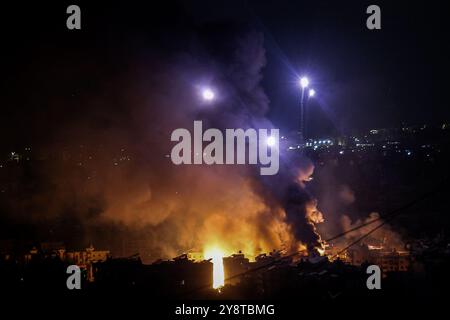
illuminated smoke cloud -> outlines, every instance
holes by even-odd
[[[400,234],[394,231],[389,224],[385,224],[377,230],[366,237],[360,242],[363,244],[379,246],[382,246],[389,250],[395,249],[401,251],[404,247],[404,242]],[[381,219],[375,222],[345,235],[345,237],[338,242],[338,246],[345,246],[368,233],[373,229],[385,221]],[[348,230],[355,227],[372,221],[381,218],[378,212],[371,212],[369,216],[363,219],[358,219],[352,222],[352,221],[347,215],[343,215],[340,219],[342,230]]]
[[[304,181],[313,171],[312,165],[302,166],[302,162],[284,159],[285,172],[266,180],[260,177],[255,166],[174,166],[167,156],[171,151],[170,134],[175,128],[190,128],[194,120],[202,120],[205,126],[217,128],[273,128],[265,116],[270,103],[260,84],[265,60],[262,34],[242,29],[209,28],[205,33],[186,41],[190,46],[185,52],[174,54],[171,49],[156,51],[152,49],[146,55],[130,54],[122,59],[128,63],[115,65],[109,73],[103,74],[101,70],[109,70],[111,62],[77,58],[61,72],[77,77],[90,69],[90,86],[69,102],[64,96],[53,98],[47,111],[48,118],[56,120],[47,123],[48,136],[44,136],[39,157],[46,159],[38,170],[40,188],[26,200],[10,199],[8,210],[14,213],[10,218],[19,223],[25,221],[38,225],[44,224],[42,233],[50,238],[60,238],[73,245],[92,243],[112,249],[114,254],[132,254],[140,251],[145,261],[171,257],[190,249],[202,250],[207,244],[219,242],[227,254],[240,250],[251,255],[301,243],[311,249],[320,245],[320,238],[315,229],[315,223],[323,221],[315,201],[305,189]],[[213,101],[207,105],[198,101],[198,88],[206,84],[218,89]],[[55,61],[46,61],[43,66],[50,65]],[[30,70],[30,76],[40,70]]]

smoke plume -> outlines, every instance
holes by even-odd
[[[168,156],[172,147],[169,136],[175,128],[192,129],[193,120],[202,120],[205,127],[220,128],[271,128],[272,124],[265,116],[269,108],[269,100],[260,84],[265,60],[262,34],[243,28],[208,28],[206,32],[198,32],[176,39],[184,44],[183,49],[149,47],[145,50],[128,49],[125,45],[113,54],[102,50],[89,56],[74,50],[66,60],[42,60],[35,69],[28,70],[26,77],[39,79],[42,70],[46,70],[46,81],[38,81],[32,95],[35,102],[46,106],[31,121],[27,130],[37,133],[41,142],[33,146],[34,167],[24,169],[20,174],[34,181],[31,185],[24,182],[4,206],[8,222],[19,226],[25,223],[36,226],[36,239],[61,240],[73,246],[92,245],[113,250],[114,255],[129,255],[139,251],[145,261],[172,257],[188,250],[202,250],[206,245],[219,244],[227,254],[241,250],[250,256],[280,248],[298,248],[301,244],[313,249],[322,245],[314,224],[323,221],[315,200],[306,190],[304,184],[314,167],[303,159],[291,159],[282,154],[284,167],[278,176],[262,178],[254,166],[209,166],[203,165],[175,166]],[[208,106],[199,99],[199,90],[205,85],[216,88],[218,93],[216,102]]]

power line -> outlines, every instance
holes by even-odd
[[[431,191],[401,207],[381,216],[377,218],[341,233],[324,241],[326,242],[330,242],[344,236],[345,235],[352,232],[371,224],[377,221],[383,220],[383,222],[363,235],[340,251],[334,256],[337,256],[344,252],[380,228],[395,217],[400,213],[409,208],[439,193],[443,188],[448,181],[448,176],[435,188]],[[286,260],[299,254],[307,250],[301,250],[274,260],[266,264],[247,270],[243,272],[224,279],[224,281],[227,281],[244,276],[251,273],[270,267],[284,260]],[[205,285],[192,290],[185,294],[191,293],[209,288],[209,285]]]
[[[414,200],[402,207],[382,216],[378,218],[346,231],[337,236],[331,238],[331,240],[335,239],[339,236],[342,236],[348,233],[356,230],[366,226],[382,219],[383,219],[383,222],[360,237],[348,245],[337,253],[334,257],[339,255],[347,250],[379,229],[388,222],[394,218],[400,213],[407,209],[424,200],[439,193],[443,188],[448,179],[447,177],[440,183],[438,187],[434,188],[433,190],[426,194],[421,197]]]
[[[376,227],[371,230],[350,244],[345,247],[345,248],[341,250],[336,254],[332,257],[336,257],[338,256],[347,250],[351,247],[356,244],[362,240],[367,237],[374,232],[379,229],[389,221],[390,220],[385,220],[387,221],[384,221]]]
[[[436,194],[440,191],[441,191],[440,188],[437,188],[432,191],[412,201],[407,204],[388,213],[383,215],[380,215],[379,217],[367,222],[347,230],[333,237],[326,240],[324,241],[329,242],[330,242],[347,234],[357,230],[374,223],[381,220],[384,220],[392,216],[395,216],[400,213],[407,209],[428,198]]]

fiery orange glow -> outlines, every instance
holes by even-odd
[[[219,289],[224,286],[224,282],[225,278],[223,261],[224,253],[220,248],[216,247],[213,247],[206,250],[204,255],[206,259],[212,259],[213,267],[213,288],[215,289]]]
[[[320,256],[324,256],[325,254],[325,249],[323,248],[316,248],[320,255]]]

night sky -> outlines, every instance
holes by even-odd
[[[52,4],[4,4],[0,21],[1,60],[0,175],[0,234],[7,238],[64,241],[70,248],[91,244],[124,254],[122,239],[141,242],[146,261],[175,256],[186,250],[203,248],[216,238],[229,246],[229,251],[268,252],[285,242],[276,234],[286,225],[278,209],[284,206],[284,191],[294,179],[291,175],[302,162],[281,157],[283,174],[264,179],[250,166],[175,166],[168,156],[172,147],[169,135],[177,128],[192,128],[193,120],[203,120],[206,128],[279,128],[282,134],[298,129],[300,91],[299,76],[307,75],[318,94],[307,102],[307,137],[324,137],[357,134],[375,128],[398,128],[404,125],[441,124],[450,120],[450,113],[447,103],[448,43],[445,29],[446,9],[434,0],[425,6],[403,1],[380,3],[383,29],[371,31],[366,28],[366,7],[373,2],[357,1],[249,1],[167,1],[162,5],[125,2],[81,3],[81,30],[68,30],[66,9],[72,2]],[[375,158],[368,153],[366,161],[356,165],[352,159],[344,169],[333,164],[324,168],[315,163],[317,178],[311,182],[327,224],[344,228],[339,222],[345,214],[364,219],[372,212],[391,210],[395,200],[410,198],[399,185],[411,187],[411,197],[418,197],[427,183],[442,176],[448,163],[424,162],[418,157],[407,167],[385,157]],[[296,229],[296,240],[317,243],[317,235],[305,219],[288,220]],[[209,105],[200,98],[199,90],[206,85],[216,89],[217,98]],[[307,194],[304,208],[315,208],[314,200]],[[13,150],[23,156],[20,161],[10,161]],[[311,175],[313,162],[304,166]],[[325,239],[329,230],[321,230]],[[366,181],[370,175],[376,183]]]
[[[448,104],[449,37],[446,29],[450,13],[443,0],[413,2],[404,0],[164,0],[158,1],[8,1],[0,6],[0,276],[11,278],[20,288],[47,287],[46,276],[34,284],[26,263],[24,277],[14,271],[24,254],[36,247],[45,251],[48,243],[71,251],[89,247],[109,251],[114,258],[131,257],[129,273],[126,261],[99,269],[116,281],[115,265],[125,288],[146,288],[128,276],[135,274],[148,281],[147,274],[136,268],[139,260],[146,264],[159,261],[150,285],[162,297],[166,290],[155,289],[169,283],[177,294],[188,288],[196,274],[175,269],[176,276],[165,282],[165,266],[160,259],[173,259],[183,253],[202,253],[206,259],[211,251],[213,258],[228,257],[238,252],[252,259],[265,252],[276,272],[246,278],[242,284],[249,293],[263,288],[261,297],[280,293],[309,296],[308,290],[297,289],[304,285],[323,289],[327,299],[316,299],[322,303],[339,296],[346,301],[361,294],[359,291],[349,291],[358,279],[344,274],[365,275],[364,270],[343,266],[339,256],[327,249],[339,250],[341,254],[353,245],[382,245],[382,251],[391,251],[389,261],[400,261],[396,251],[406,249],[416,263],[408,277],[395,277],[405,293],[416,286],[425,297],[436,282],[441,288],[449,288],[439,275],[448,275],[449,215],[450,109]],[[189,160],[202,158],[203,162],[177,163],[175,145],[182,145],[189,139],[176,139],[177,129],[187,129],[193,139],[202,136],[192,132],[195,121],[202,121],[203,134],[209,127],[224,133],[225,129],[258,129],[258,162],[253,162],[249,149],[243,154],[231,147],[228,130],[224,158],[210,164],[205,160],[210,146],[203,135],[203,144],[196,142],[181,151]],[[303,141],[298,134],[302,75],[309,78],[310,88],[315,88],[316,95],[306,100],[306,130]],[[381,6],[381,31],[366,28],[367,7],[373,4]],[[78,4],[81,9],[81,30],[67,30],[68,5]],[[291,253],[308,253],[312,259],[297,269],[284,269]],[[326,262],[317,256],[338,257],[336,268],[318,272]],[[94,275],[108,289],[122,288],[107,277]],[[261,174],[261,167],[277,167],[272,175]],[[271,155],[269,163],[262,161],[266,145]],[[262,136],[263,130],[280,129],[281,141],[274,131]],[[230,151],[242,162],[228,163]],[[220,158],[220,148],[214,148],[214,157]],[[375,229],[365,223],[380,221]],[[205,98],[205,88],[215,97]],[[237,266],[247,268],[239,257]],[[277,283],[266,286],[266,278]],[[273,260],[280,252],[282,260]]]
[[[287,131],[297,128],[299,92],[297,83],[299,75],[307,74],[318,93],[317,98],[308,104],[308,129],[311,136],[323,135],[346,134],[375,127],[394,127],[403,124],[439,123],[448,119],[446,79],[448,43],[445,33],[446,12],[442,2],[432,1],[424,5],[403,1],[381,3],[382,19],[382,30],[370,31],[365,27],[367,2],[363,1],[272,1],[171,1],[163,6],[148,4],[124,2],[93,4],[81,0],[82,18],[82,31],[68,31],[65,26],[67,2],[55,4],[3,5],[1,22],[2,60],[2,108],[0,145],[5,150],[51,139],[59,127],[71,122],[71,117],[95,117],[95,110],[85,110],[81,102],[92,98],[113,78],[136,61],[152,60],[155,56],[175,53],[188,50],[192,36],[204,42],[206,50],[222,50],[208,45],[209,37],[215,37],[214,30],[223,25],[242,25],[263,33],[267,64],[263,72],[263,86],[270,102],[269,117],[277,127]],[[112,97],[110,108],[114,111],[115,103]]]

